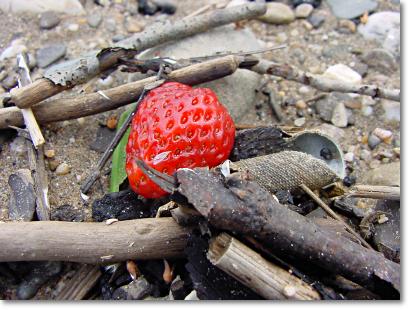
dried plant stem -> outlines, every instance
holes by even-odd
[[[336,91],[346,93],[353,93],[370,96],[374,98],[382,98],[396,101],[400,101],[400,89],[388,89],[376,86],[377,85],[359,85],[347,83],[327,78],[302,71],[288,64],[279,64],[265,60],[261,60],[258,64],[252,67],[251,70],[261,74],[268,74],[284,78],[284,79],[293,81],[307,85],[322,91],[329,92]]]
[[[367,185],[356,185],[349,191],[348,196],[351,197],[358,197],[378,199],[400,200],[400,187],[383,186]]]
[[[343,224],[347,231],[348,231],[364,246],[369,249],[373,250],[373,248],[351,227],[337,214],[326,204],[304,184],[301,184],[300,187],[327,213],[334,219],[339,221]]]

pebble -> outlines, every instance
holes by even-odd
[[[322,133],[329,136],[334,139],[337,143],[341,143],[343,139],[345,134],[344,130],[333,125],[325,123],[322,124],[315,129],[319,130]]]
[[[373,134],[370,134],[368,137],[368,144],[371,150],[375,149],[377,145],[379,145],[382,141],[382,140]]]
[[[71,168],[70,167],[67,163],[64,162],[59,165],[58,166],[55,171],[57,175],[61,175],[59,176],[65,175],[69,173]]]
[[[113,130],[116,129],[118,121],[117,116],[115,115],[110,116],[107,120],[106,125],[109,129]]]
[[[69,31],[73,32],[77,32],[79,29],[79,25],[74,23],[73,24],[69,24],[67,28]]]
[[[27,152],[26,147],[25,138],[18,136],[10,143],[10,152],[15,156],[21,156],[26,155]]]
[[[305,124],[306,120],[305,117],[302,117],[295,119],[294,124],[296,127],[301,127]]]
[[[0,10],[5,12],[18,13],[27,13],[36,14],[41,13],[47,11],[53,11],[60,12],[65,14],[74,15],[81,15],[85,13],[84,9],[82,5],[80,0],[0,0]]]
[[[52,211],[50,215],[51,220],[54,221],[75,222],[80,222],[84,221],[84,219],[85,215],[74,207],[68,204],[64,204],[52,209]]]
[[[370,162],[372,158],[372,154],[369,150],[365,149],[362,149],[360,153],[360,159],[364,160],[366,162]]]
[[[344,156],[344,160],[347,162],[353,162],[355,158],[355,157],[354,153],[350,152],[346,153]]]
[[[293,0],[291,1],[293,6],[296,7],[302,4],[309,4],[313,6],[315,8],[319,7],[322,1],[323,0]]]
[[[380,48],[376,48],[371,50],[367,52],[361,57],[362,61],[372,68],[383,74],[389,75],[397,69],[397,64],[394,56],[388,51],[384,49]]]
[[[374,11],[377,7],[377,0],[342,0],[344,1],[336,0],[326,0],[331,9],[333,14],[338,18],[349,19],[353,19],[359,17],[365,13]]]
[[[87,22],[90,27],[94,28],[98,28],[102,21],[102,14],[98,12],[94,13],[93,13],[87,16]]]
[[[295,14],[296,18],[307,18],[312,13],[314,9],[312,5],[307,3],[303,3],[299,5],[298,5],[295,10]]]
[[[292,9],[288,6],[281,3],[272,2],[265,4],[267,5],[267,9],[266,13],[262,16],[258,18],[258,19],[267,23],[276,24],[286,24],[290,23],[295,20],[295,15]]]
[[[343,19],[339,21],[338,26],[338,31],[344,33],[355,33],[356,31],[356,25],[353,21],[345,19]]]
[[[50,170],[51,171],[55,171],[59,165],[60,164],[57,160],[53,159],[48,161],[48,166]]]
[[[400,147],[397,147],[393,148],[394,155],[395,153],[399,158],[400,156]]]
[[[9,58],[15,58],[18,54],[23,52],[27,52],[27,47],[23,44],[23,40],[21,39],[16,39],[15,41],[14,39],[8,47],[4,49],[0,56],[0,61],[2,61]]]
[[[127,32],[132,33],[134,33],[141,32],[143,28],[138,21],[134,18],[129,18],[126,23],[126,28]]]
[[[7,75],[7,77],[1,82],[1,86],[2,86],[7,90],[9,90],[13,88],[17,85],[17,77],[15,73],[14,72],[12,73]]]
[[[51,29],[58,25],[59,24],[61,20],[60,17],[57,12],[51,11],[46,11],[40,15],[40,28],[43,29]]]
[[[311,88],[307,86],[303,85],[305,86],[301,86],[298,90],[299,94],[304,95],[306,95],[310,93],[311,92]]]
[[[167,14],[171,15],[175,13],[177,8],[176,3],[176,1],[170,0],[153,0],[153,1],[160,11],[160,13]]]
[[[114,136],[115,136],[115,131],[112,130],[104,126],[99,126],[97,130],[96,136],[94,141],[90,144],[90,149],[102,153],[106,150]]]
[[[98,83],[100,86],[107,87],[111,86],[113,84],[114,80],[112,76],[113,75],[110,75],[104,79],[100,78],[99,80],[98,78]]]
[[[331,66],[324,72],[323,76],[331,79],[338,80],[342,82],[357,84],[361,83],[362,77],[358,73],[349,67],[343,64],[340,63],[335,65]]]
[[[387,100],[382,100],[382,107],[384,111],[384,119],[387,121],[393,121],[400,122],[400,117],[401,113],[400,108],[400,102],[393,101]]]
[[[325,120],[327,122],[331,122],[331,120],[333,116],[334,111],[338,103],[341,102],[343,103],[348,100],[352,100],[348,94],[336,92],[332,92],[324,98],[316,101],[315,104],[315,108],[321,119]]]
[[[326,20],[326,16],[322,13],[318,12],[314,12],[308,17],[308,21],[312,26],[312,27],[316,29],[320,27],[324,22]]]
[[[313,28],[312,24],[305,20],[303,20],[302,23],[303,27],[307,30],[312,30]]]
[[[53,149],[49,149],[45,151],[44,154],[46,157],[50,159],[55,157],[55,150]]]
[[[116,21],[114,19],[110,18],[105,20],[105,26],[108,31],[111,32],[115,33],[116,32],[117,24],[116,26]]]
[[[371,116],[373,113],[373,108],[370,106],[362,106],[361,110],[361,114],[364,116]]]
[[[394,186],[400,186],[400,162],[391,162],[393,163],[384,164],[374,169],[370,170],[364,175],[364,180],[366,183],[363,184],[375,185]]]
[[[297,109],[301,109],[302,110],[307,108],[307,106],[306,102],[302,100],[298,100],[296,103],[296,107]]]
[[[390,131],[385,129],[379,128],[375,128],[373,132],[373,135],[377,136],[380,139],[385,143],[386,143],[390,144],[392,140],[393,133]]]
[[[40,68],[44,68],[54,63],[65,56],[66,52],[67,49],[65,44],[61,43],[57,44],[54,44],[38,49],[36,55],[38,65]]]

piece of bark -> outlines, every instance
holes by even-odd
[[[400,101],[400,89],[388,89],[376,86],[377,85],[358,85],[339,81],[302,71],[288,64],[280,64],[261,59],[256,65],[251,68],[251,70],[261,74],[268,74],[284,78],[284,79],[293,81],[304,84],[322,91],[329,92],[336,91],[346,93],[353,93],[370,96],[373,98],[382,98],[396,101]]]
[[[296,213],[281,205],[273,198],[271,194],[256,183],[247,179],[245,175],[231,174],[224,183],[221,174],[203,169],[179,169],[176,174],[179,185],[176,191],[187,199],[209,222],[214,227],[243,235],[253,236],[279,253],[294,256],[317,265],[332,273],[339,274],[390,298],[398,298],[400,290],[400,265],[386,259],[378,253],[367,249],[345,238],[328,234],[307,218]]]
[[[239,241],[225,233],[218,236],[211,241],[208,253],[208,258],[213,264],[233,277],[263,297],[270,300],[283,299],[306,300],[319,300],[320,296],[314,289],[304,282],[288,272],[266,260],[260,255]]]
[[[34,182],[30,170],[26,169],[19,169],[16,173],[9,175],[8,183],[11,189],[10,199],[8,203],[9,219],[16,221],[20,220],[27,221],[31,221],[34,215],[36,204],[36,194],[34,188]]]
[[[367,185],[357,185],[352,187],[348,194],[348,197],[357,197],[377,199],[400,200],[400,187],[385,186]]]
[[[1,229],[0,240],[0,262],[23,261],[39,261],[43,260],[56,261],[67,261],[94,264],[105,264],[133,259],[143,260],[182,257],[190,229],[179,226],[172,218],[142,219],[116,222],[109,225],[105,223],[84,223],[43,221],[39,222],[32,222],[4,223],[0,224]]]
[[[98,266],[85,264],[75,273],[71,280],[66,283],[62,291],[56,296],[55,300],[82,300],[87,294],[94,286],[97,282],[101,275],[100,267]]]
[[[76,59],[54,66],[46,71],[43,78],[36,83],[36,87],[23,88],[18,91],[11,94],[10,101],[14,103],[19,107],[27,107],[35,104],[65,89],[65,86],[72,86],[86,81],[107,69],[116,65],[121,57],[132,57],[142,51],[157,45],[170,41],[178,40],[213,28],[242,20],[256,17],[265,13],[267,5],[259,3],[247,3],[247,4],[236,6],[221,10],[216,10],[207,14],[181,19],[173,23],[169,20],[152,24],[141,32],[131,37],[116,43],[115,46],[99,51],[89,53],[83,57]]]
[[[77,118],[95,114],[118,108],[136,101],[146,85],[150,84],[156,81],[156,77],[150,77],[145,79],[115,87],[110,89],[89,94],[76,96],[75,98],[59,99],[52,100],[35,105],[32,109],[35,115],[37,120],[40,124]],[[221,58],[211,60],[201,63],[196,64],[173,71],[168,76],[169,80],[191,85],[195,85],[217,79],[234,73],[244,58],[240,56],[226,56]],[[8,128],[9,125],[19,126],[24,123],[19,107],[9,107],[0,109],[0,129]]]

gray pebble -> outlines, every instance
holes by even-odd
[[[397,70],[397,66],[396,61],[393,55],[388,51],[384,49],[380,48],[376,48],[365,53],[362,57],[362,61],[379,72],[383,74],[387,74],[388,75]]]
[[[61,19],[57,13],[53,11],[47,11],[43,13],[42,13],[40,17],[40,28],[43,29],[51,29],[58,25],[59,24]]]
[[[312,13],[314,8],[313,7],[311,4],[305,3],[301,3],[303,4],[298,5],[295,10],[295,14],[296,18],[306,18]]]
[[[372,148],[372,150],[383,141],[376,136],[372,134],[371,133],[368,137],[368,144],[371,150]]]
[[[361,149],[360,155],[360,159],[364,160],[366,162],[370,162],[372,158],[372,153],[368,150],[367,149],[363,149],[362,151]]]
[[[355,158],[354,153],[350,152],[346,153],[344,156],[344,160],[347,162],[353,162]]]
[[[322,13],[318,12],[313,12],[308,18],[309,23],[315,28],[319,28],[324,22],[326,20],[326,16]]]
[[[346,109],[344,103],[341,101],[339,101],[336,105],[333,111],[331,121],[333,125],[343,128],[343,127],[347,127],[348,121],[348,117]]]
[[[7,75],[7,77],[2,80],[1,84],[6,90],[10,90],[11,89],[17,85],[17,77],[15,73],[14,72],[12,73]]]
[[[54,44],[38,49],[36,55],[38,65],[40,68],[44,68],[52,64],[61,58],[65,56],[66,52],[66,45],[62,43],[58,43],[60,44]]]
[[[102,17],[101,13],[97,12],[95,13],[93,13],[89,15],[88,14],[87,21],[90,27],[94,28],[98,28],[102,21]]]

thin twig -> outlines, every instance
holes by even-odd
[[[367,185],[355,185],[349,192],[347,196],[350,197],[360,197],[377,199],[381,199],[400,200],[400,187],[383,186]]]
[[[301,184],[300,187],[327,213],[333,218],[336,220],[340,221],[349,232],[364,246],[369,249],[375,250],[351,227],[337,214],[326,204],[304,184]]]

